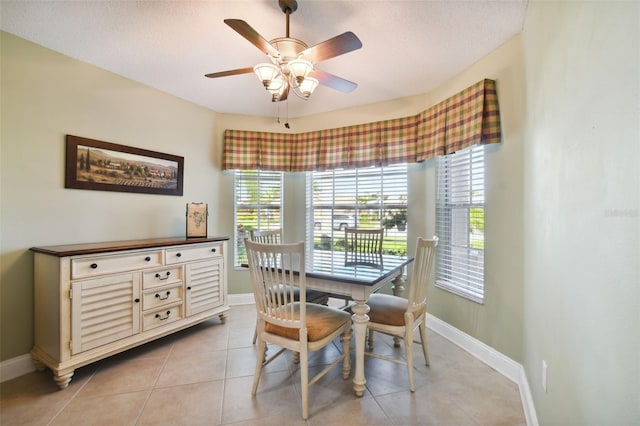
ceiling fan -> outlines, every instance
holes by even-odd
[[[271,94],[272,103],[286,100],[290,90],[303,99],[308,99],[319,83],[345,93],[349,93],[357,87],[355,83],[316,68],[316,63],[362,48],[362,43],[356,35],[349,31],[309,47],[303,41],[289,37],[289,26],[290,14],[297,10],[297,0],[279,0],[279,6],[286,16],[286,36],[267,41],[248,24],[244,20],[234,19],[224,19],[225,23],[267,55],[270,59],[270,63],[261,63],[256,66],[206,74],[206,77],[215,78],[255,72],[267,91]]]

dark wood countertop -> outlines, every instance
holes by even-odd
[[[165,238],[145,239],[109,242],[87,243],[62,245],[38,247],[31,247],[30,250],[36,253],[41,253],[61,257],[109,252],[170,246],[201,243],[223,241],[229,240],[229,237],[188,238],[182,237],[169,237]]]

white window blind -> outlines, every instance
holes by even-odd
[[[235,209],[234,213],[235,221],[235,266],[248,263],[243,239],[250,237],[249,231],[282,228],[282,172],[277,172],[254,170],[236,170],[234,174],[235,199],[234,203]]]
[[[436,232],[440,239],[438,246],[436,286],[482,304],[484,296],[484,205],[485,201],[484,188],[485,179],[484,146],[480,144],[446,156],[438,157],[436,216]]]
[[[383,243],[383,254],[406,255],[407,247],[406,221],[407,217],[407,168],[406,163],[382,167],[371,167],[355,169],[342,169],[312,172],[307,173],[307,231],[306,235],[308,259],[309,264],[314,258],[314,252],[316,261],[334,262],[331,256],[345,256],[339,252],[344,251],[344,227],[373,228],[386,228]]]

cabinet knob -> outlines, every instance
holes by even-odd
[[[177,258],[178,256],[178,258],[182,256],[182,255],[179,251],[176,255]]]
[[[212,248],[211,251],[211,252],[215,253],[216,252],[216,248]]]
[[[93,269],[96,269],[98,267],[97,263],[93,263],[89,266]]]
[[[191,290],[191,286],[189,286],[188,285],[187,290]]]
[[[151,259],[148,255],[146,258],[145,256],[145,261],[149,262]]]
[[[139,303],[141,301],[139,300],[141,299],[138,298],[134,299],[135,304],[136,303]]]

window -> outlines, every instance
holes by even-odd
[[[370,167],[355,169],[342,169],[307,173],[307,259],[312,261],[314,252],[325,251],[328,255],[335,251],[344,251],[344,229],[348,227],[369,228],[386,228],[383,243],[383,254],[406,255],[407,251],[407,168],[406,163],[381,167]],[[334,259],[326,258],[327,263]]]
[[[235,210],[234,214],[235,220],[235,266],[247,263],[244,240],[250,236],[248,231],[255,230],[262,230],[282,228],[282,172],[276,172],[253,170],[237,170],[234,174],[235,200]]]
[[[436,232],[440,239],[438,247],[436,286],[482,304],[484,296],[484,204],[485,200],[484,189],[484,145],[479,145],[462,150],[453,154],[438,158],[436,214]]]

